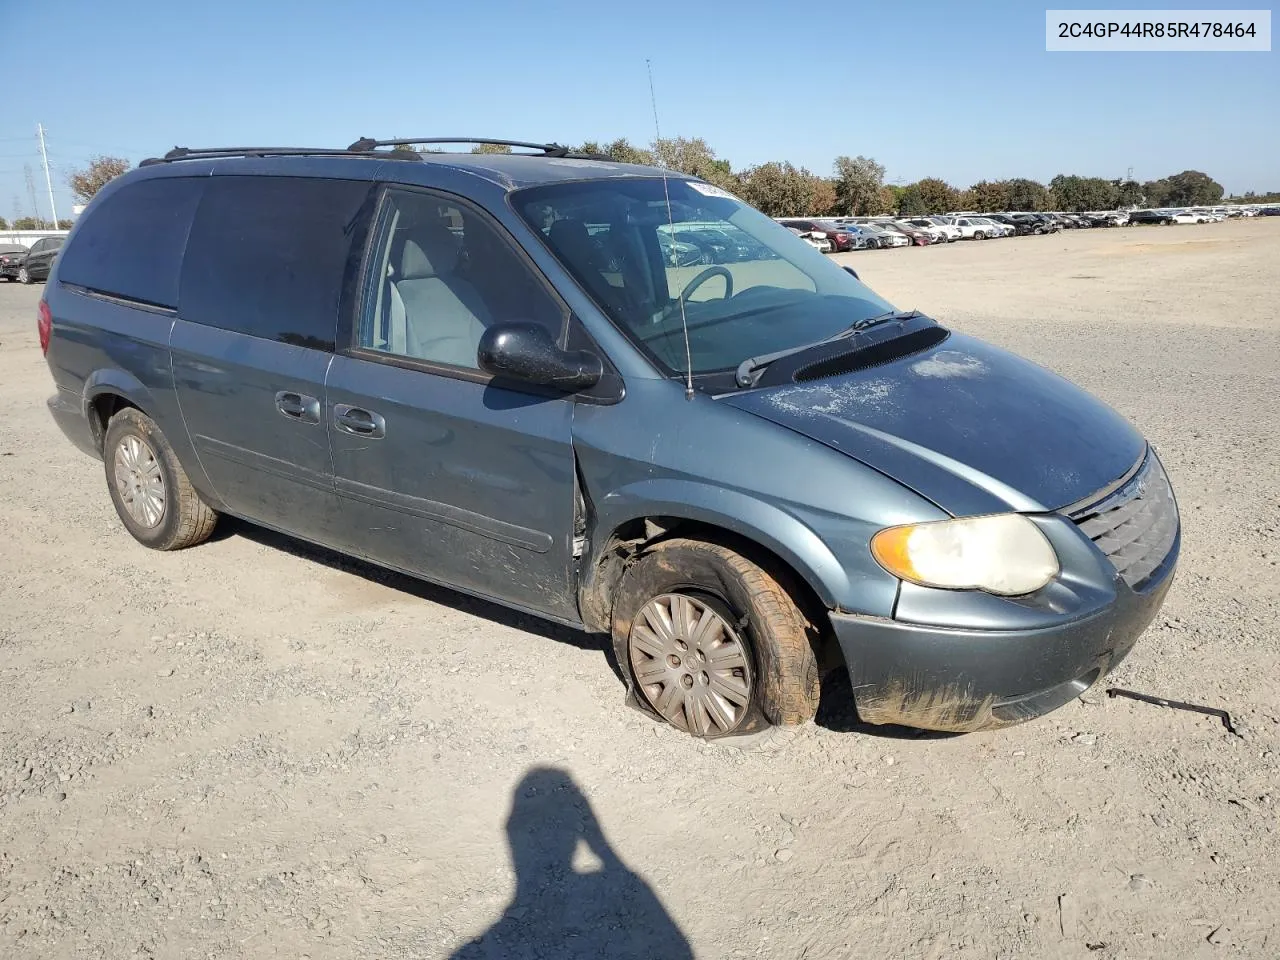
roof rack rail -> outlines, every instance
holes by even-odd
[[[443,138],[402,138],[383,140],[377,140],[370,138],[360,138],[351,144],[347,150],[355,152],[367,152],[379,147],[391,146],[468,144],[506,146],[540,151],[546,157],[600,160],[610,160],[610,157],[600,154],[577,151],[556,143],[540,143],[512,140],[488,138],[445,137]]]
[[[146,158],[139,163],[139,167],[184,160],[209,159],[224,157],[310,156],[369,156],[387,159],[401,159],[416,160],[421,158],[415,151],[407,150],[382,151],[347,149],[284,147],[231,147],[193,148],[176,146],[161,157]]]

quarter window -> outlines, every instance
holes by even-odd
[[[179,272],[190,228],[204,181],[190,178],[154,178],[122,186],[93,207],[78,228],[74,240],[62,254],[58,270],[59,280],[97,292],[173,309],[178,303]],[[42,239],[31,252],[60,244]]]
[[[316,349],[333,350],[339,305],[362,209],[371,189],[369,182],[307,178],[224,176],[210,178],[193,225],[182,270],[179,312],[184,319],[258,337]]]
[[[371,263],[369,294],[356,341],[362,348],[429,362],[470,369],[477,369],[477,345],[486,328],[500,323],[531,322],[545,326],[558,338],[564,325],[564,311],[487,216],[459,201],[434,194],[392,188],[387,193]]]

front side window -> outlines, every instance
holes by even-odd
[[[453,198],[424,192],[390,188],[383,204],[370,270],[366,307],[357,333],[358,347],[432,363],[476,370],[478,344],[485,330],[495,324],[530,321],[544,326],[559,338],[565,320],[564,311],[487,216]]]
[[[510,196],[518,213],[540,234],[548,248],[615,324],[670,376],[687,370],[681,307],[687,324],[693,375],[730,371],[745,359],[808,343],[848,328],[855,321],[885,313],[893,308],[859,281],[784,227],[718,188],[696,181],[670,179],[665,186],[661,178],[609,178],[524,189]],[[733,244],[712,241],[711,237],[733,237]]]

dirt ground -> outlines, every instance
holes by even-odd
[[[106,494],[101,467],[64,441],[43,407],[52,384],[35,338],[37,287],[0,285],[0,958],[342,958],[523,957],[1006,958],[1280,956],[1280,566],[1280,218],[1197,226],[1126,228],[846,255],[880,293],[1057,369],[1129,415],[1158,447],[1182,503],[1183,563],[1163,611],[1111,683],[1231,711],[1237,736],[1217,718],[1103,696],[1075,703],[1040,721],[995,733],[940,738],[857,726],[840,676],[826,684],[819,719],[777,756],[706,745],[665,729],[623,706],[621,688],[596,641],[232,522],[208,545],[169,555],[142,549],[122,530]],[[619,925],[638,918],[645,939],[623,939]]]

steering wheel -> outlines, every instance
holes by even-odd
[[[721,265],[713,265],[698,273],[685,287],[680,296],[680,300],[688,300],[696,289],[709,280],[717,276],[721,276],[725,279],[726,288],[722,299],[729,299],[733,293],[733,278],[731,272],[725,267]]]

